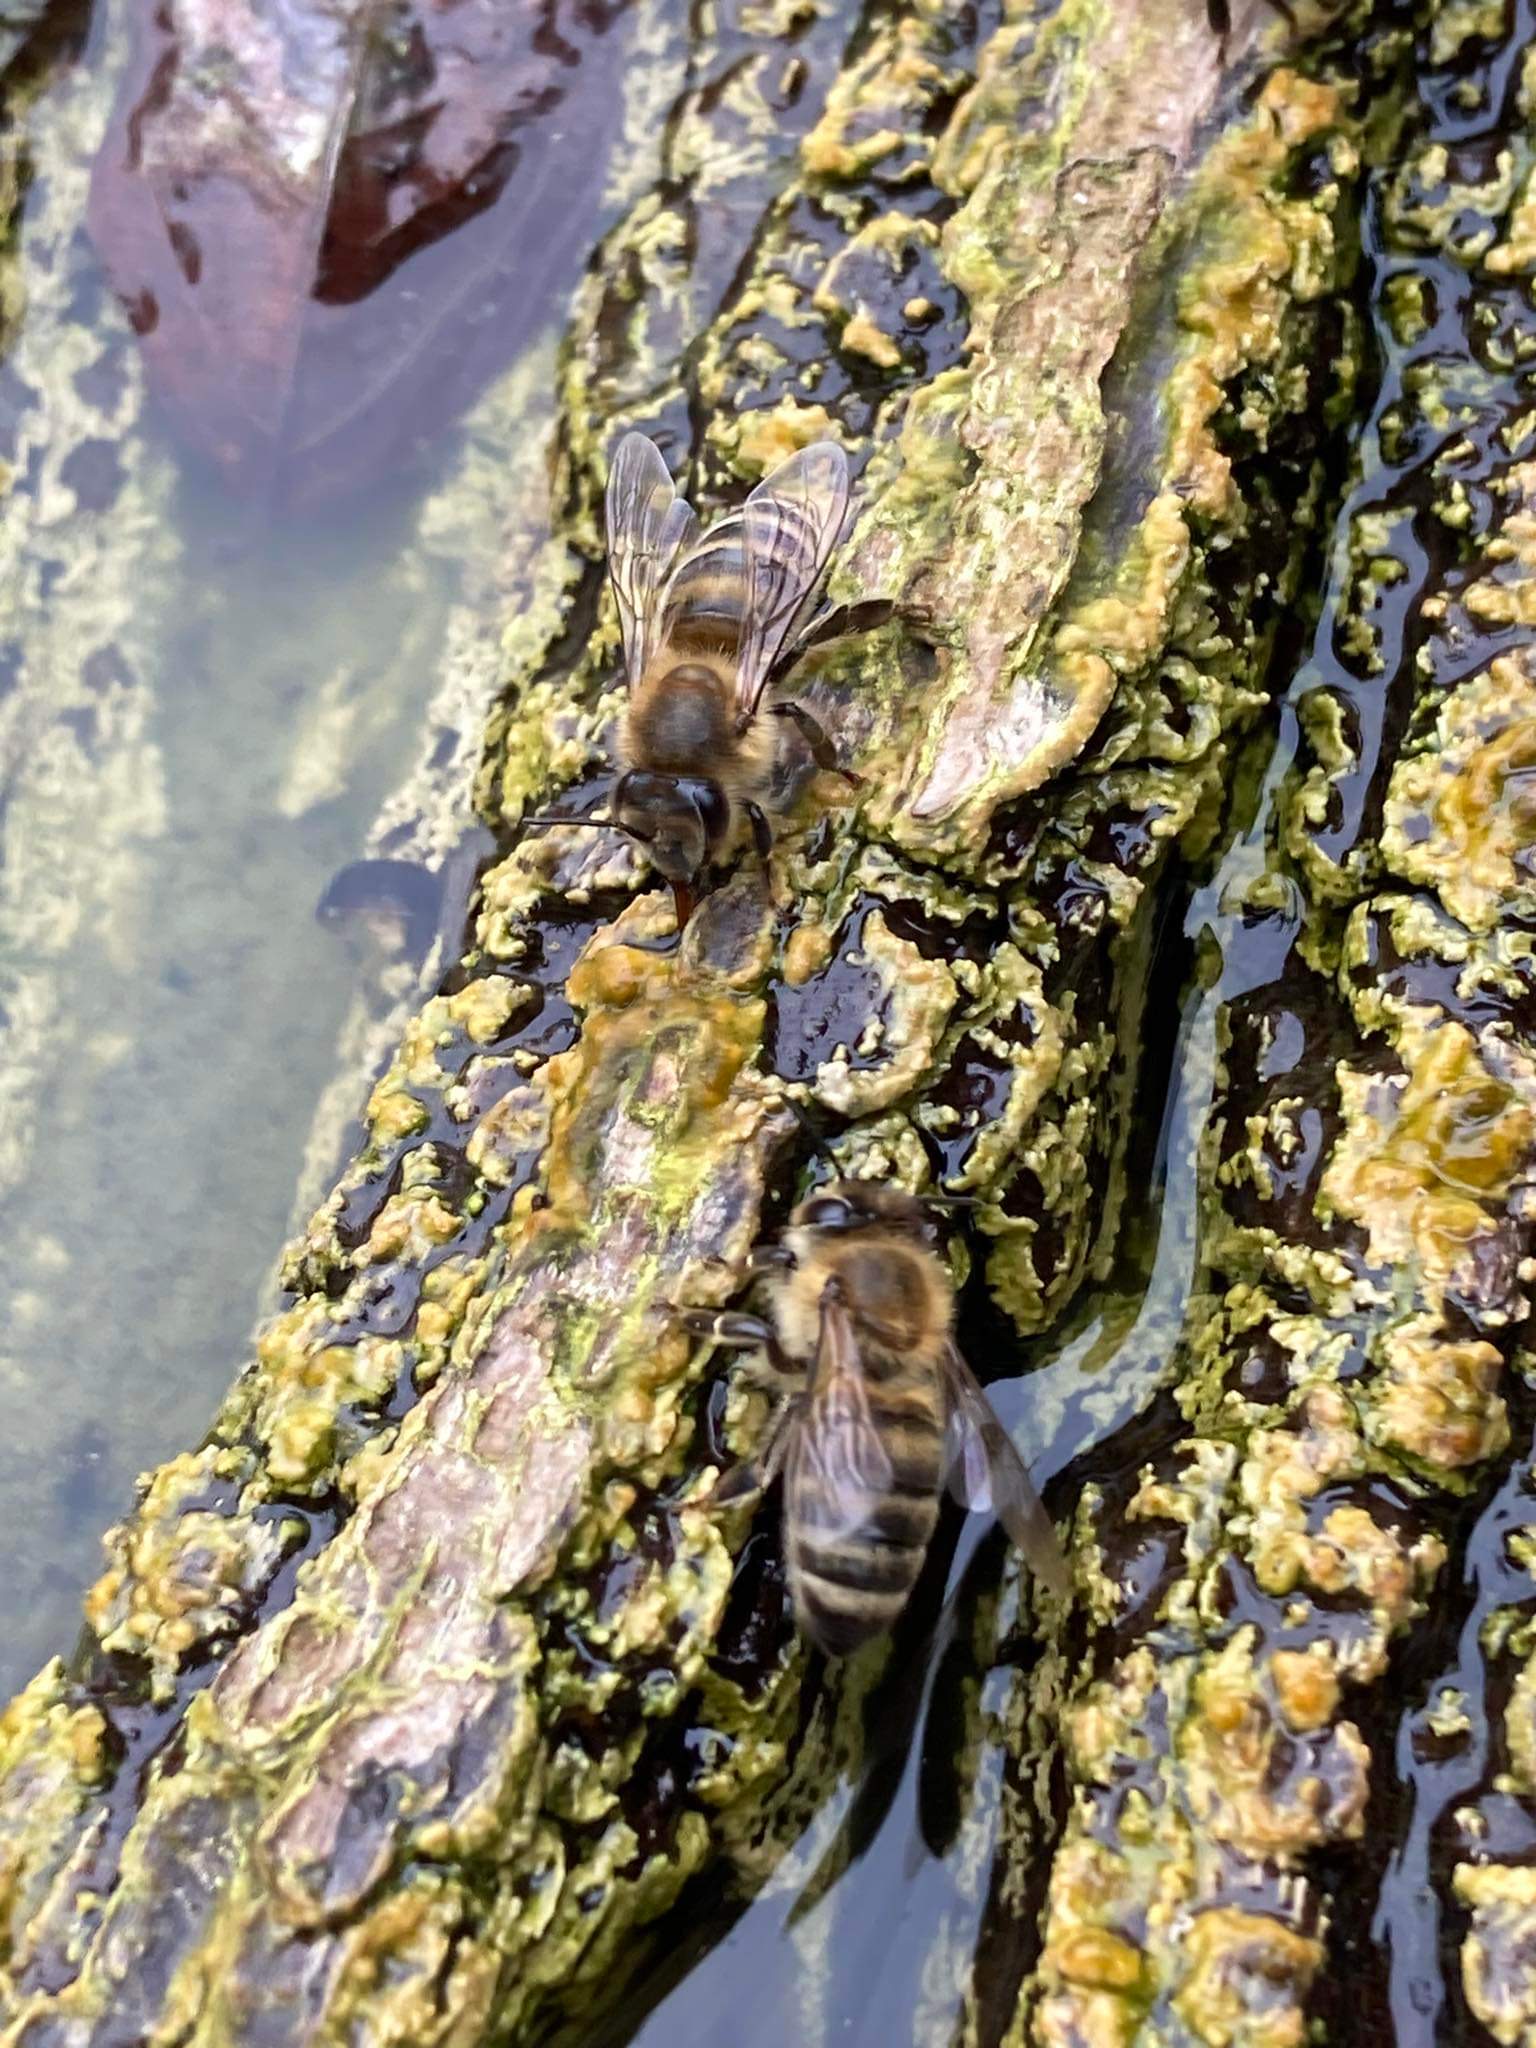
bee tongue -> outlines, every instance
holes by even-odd
[[[672,880],[671,885],[674,896],[677,930],[679,938],[683,932],[698,900],[690,882]]]

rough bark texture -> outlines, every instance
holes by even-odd
[[[781,1206],[805,1148],[783,1092],[810,1102],[847,1166],[982,1196],[968,1251],[1015,1334],[1049,1328],[1114,1254],[1155,902],[1211,847],[1323,498],[1325,455],[1361,358],[1348,300],[1362,164],[1389,140],[1414,50],[1404,8],[1357,8],[1339,76],[1282,65],[1242,98],[1194,0],[1081,0],[1012,10],[827,5],[713,11],[669,135],[668,174],[607,240],[580,299],[564,372],[563,525],[533,586],[556,596],[508,627],[506,692],[487,741],[481,800],[500,852],[481,879],[463,959],[416,1021],[369,1103],[370,1143],[287,1261],[291,1297],[199,1450],[160,1468],[110,1545],[77,1660],[44,1669],[0,1730],[0,2027],[17,2044],[530,2041],[613,2002],[693,1874],[751,1890],[851,1760],[878,1656],[829,1678],[797,1646],[768,1544],[700,1507],[715,1471],[748,1448],[762,1413],[668,1327],[666,1304],[730,1300],[747,1246]],[[1329,630],[1357,673],[1297,701],[1312,758],[1282,791],[1287,833],[1240,919],[1245,942],[1275,941],[1226,1018],[1226,1088],[1207,1157],[1209,1297],[1176,1361],[1183,1413],[1128,1484],[1123,1445],[1077,1511],[1075,1614],[979,1614],[975,1655],[1013,1680],[996,1714],[972,1700],[963,1738],[1004,1780],[967,2031],[976,2040],[1294,2042],[1325,1952],[1314,1865],[1360,1831],[1368,1756],[1343,1688],[1379,1687],[1447,1552],[1421,1502],[1490,1462],[1508,1439],[1496,1387],[1517,1316],[1530,1063],[1496,1017],[1525,955],[1498,940],[1515,850],[1443,863],[1489,910],[1407,900],[1489,769],[1430,742],[1447,688],[1373,638],[1368,607],[1402,604],[1380,512],[1358,501]],[[891,599],[892,624],[824,655],[807,687],[869,791],[810,790],[766,882],[744,863],[669,951],[671,909],[629,851],[589,833],[517,835],[524,808],[590,808],[603,788],[618,697],[596,518],[608,447],[634,424],[655,433],[708,507],[729,503],[787,449],[831,430],[849,447],[865,503],[833,595]],[[1463,234],[1465,194],[1446,199],[1424,160],[1392,190],[1402,235]],[[1504,734],[1526,681],[1490,658],[1462,676],[1468,733]],[[1479,950],[1469,1016],[1432,1017],[1401,978]],[[1050,1862],[1049,1719],[1069,1693],[1070,1814]],[[1456,1870],[1478,1957],[1518,1918],[1518,1882],[1487,1900]],[[1514,173],[1499,238],[1460,260],[1493,276],[1526,263]],[[1385,294],[1405,362],[1445,309]],[[1444,67],[1499,27],[1448,5]],[[1440,432],[1433,381],[1406,389]],[[1311,990],[1293,1034],[1287,974]]]
[[[1080,1513],[1080,1555],[1100,1558],[1085,1665],[1066,1718],[1071,1815],[1052,1863],[1035,2040],[1300,2043],[1314,2020],[1339,2042],[1530,2041],[1536,2026],[1529,1723],[1531,1582],[1528,1350],[1536,1115],[1531,996],[1532,569],[1528,416],[1532,13],[1524,8],[1444,8],[1419,40],[1415,97],[1400,150],[1369,182],[1365,282],[1376,325],[1377,385],[1354,479],[1335,528],[1321,627],[1290,693],[1257,820],[1227,866],[1217,972],[1218,1090],[1202,1161],[1205,1278],[1175,1369],[1179,1416],[1150,1455],[1090,1488]]]

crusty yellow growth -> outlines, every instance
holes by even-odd
[[[1187,1973],[1174,1996],[1173,2004],[1195,2039],[1207,2048],[1301,2048],[1307,2037],[1305,1999],[1324,1956],[1323,1943],[1314,1936],[1302,1935],[1266,1915],[1224,1906],[1197,1914],[1186,1935]]]
[[[1536,2012],[1536,1870],[1529,1866],[1462,1863],[1454,1873],[1455,1896],[1472,1910],[1472,1924],[1461,1948],[1462,1980],[1469,2008],[1501,2048],[1531,2048],[1536,2035],[1531,2015]]]
[[[1536,1656],[1527,1656],[1517,1673],[1504,1716],[1505,1745],[1511,1762],[1514,1787],[1526,1798],[1536,1794]]]
[[[509,1029],[516,1018],[532,1007],[535,997],[532,988],[510,976],[490,975],[472,980],[453,994],[432,997],[410,1021],[398,1053],[372,1092],[366,1113],[372,1142],[379,1150],[425,1127],[430,1114],[418,1091],[442,1091],[447,1079],[436,1055],[462,1036],[478,1047],[490,1046]]]
[[[82,1813],[109,1768],[105,1749],[106,1725],[96,1707],[70,1705],[62,1663],[55,1658],[8,1704],[0,1718],[0,1945],[0,1968],[9,1965],[13,1937],[25,1927],[38,1898],[40,1869],[46,1872],[53,1858],[65,1854]]]
[[[912,176],[921,176],[931,145],[923,142],[924,117],[950,81],[944,69],[930,53],[933,40],[930,26],[919,9],[876,32],[862,58],[839,76],[828,96],[825,110],[801,145],[801,161],[810,178],[844,182],[857,177],[906,149],[912,152]],[[886,125],[870,128],[868,108],[881,106],[887,113]]]
[[[1241,1631],[1199,1670],[1194,1682],[1191,1713],[1182,1730],[1176,1754],[1195,1832],[1219,1839],[1256,1858],[1293,1860],[1309,1849],[1359,1837],[1368,1788],[1369,1752],[1353,1723],[1339,1720],[1299,1753],[1289,1739],[1296,1723],[1275,1711],[1278,1703],[1253,1663],[1254,1631]],[[1312,1733],[1321,1731],[1329,1717],[1312,1714]]]
[[[1321,1494],[1369,1471],[1372,1459],[1351,1400],[1337,1387],[1316,1383],[1301,1395],[1285,1426],[1252,1429],[1243,1448],[1197,1437],[1184,1441],[1176,1473],[1144,1482],[1127,1507],[1130,1520],[1181,1525],[1190,1569],[1169,1588],[1168,1620],[1194,1628],[1227,1546],[1238,1543],[1260,1589],[1302,1614],[1308,1594],[1347,1599],[1356,1626],[1346,1647],[1329,1642],[1265,1653],[1253,1628],[1240,1628],[1223,1643],[1173,1654],[1141,1642],[1082,1690],[1066,1717],[1064,1748],[1077,1803],[1053,1866],[1033,2036],[1038,2048],[1077,2048],[1082,2041],[1134,2043],[1152,2001],[1167,1995],[1195,2038],[1221,2044],[1302,2042],[1305,1996],[1321,1957],[1320,1943],[1294,1921],[1308,1855],[1360,1838],[1369,1788],[1369,1752],[1344,1708],[1347,1685],[1369,1683],[1386,1671],[1391,1642],[1419,1611],[1445,1557],[1443,1541],[1382,1528],[1365,1509],[1340,1502],[1319,1518],[1311,1507]],[[1220,1881],[1216,1843],[1250,1860],[1264,1911],[1239,1912],[1211,1896]],[[1106,1847],[1089,1828],[1100,1798],[1116,1800],[1115,1848]],[[1141,1783],[1121,1799],[1113,1791],[1129,1773]],[[1093,1593],[1113,1610],[1117,1590],[1100,1584]]]
[[[146,1655],[156,1693],[167,1696],[178,1661],[196,1645],[233,1627],[242,1600],[254,1596],[281,1558],[284,1533],[276,1521],[253,1533],[222,1514],[188,1505],[220,1478],[254,1462],[241,1453],[212,1449],[181,1455],[158,1468],[147,1484],[134,1520],[112,1531],[107,1544],[112,1563],[86,1595],[86,1620],[105,1647]]]
[[[1223,249],[1218,260],[1194,273],[1180,293],[1181,323],[1203,344],[1190,350],[1174,374],[1170,466],[1176,487],[1205,518],[1240,515],[1229,458],[1218,448],[1212,426],[1226,401],[1226,386],[1246,365],[1277,360],[1288,308],[1329,289],[1336,254],[1331,216],[1301,199],[1282,199],[1274,189],[1291,151],[1337,124],[1342,110],[1337,88],[1282,68],[1269,76],[1260,95],[1258,118],[1233,129],[1216,150],[1202,192],[1221,221]],[[1356,163],[1354,147],[1339,137],[1341,175]]]
[[[1382,1267],[1389,1293],[1407,1288],[1425,1307],[1383,1333],[1378,1352],[1381,1367],[1366,1390],[1366,1423],[1372,1437],[1445,1476],[1478,1463],[1508,1443],[1500,1352],[1488,1341],[1447,1332],[1443,1312],[1449,1292],[1477,1289],[1479,1263],[1499,1258],[1501,1219],[1511,1188],[1530,1173],[1536,1138],[1536,1075],[1528,1061],[1494,1038],[1480,1045],[1466,1027],[1449,1019],[1427,1025],[1410,1016],[1398,1043],[1408,1073],[1400,1080],[1341,1067],[1338,1079],[1346,1125],[1323,1180],[1322,1198],[1365,1229],[1371,1262]]]
[[[1536,1132],[1536,1073],[1523,1057],[1497,1045],[1480,1046],[1465,1025],[1449,1020],[1406,1030],[1398,1048],[1408,1073],[1400,1080],[1344,1068],[1338,1076],[1346,1128],[1333,1154],[1322,1186],[1325,1199],[1368,1232],[1370,1260],[1390,1269],[1411,1259],[1428,1299],[1437,1304],[1474,1249],[1494,1228],[1490,1205],[1501,1202],[1530,1159]]]
[[[1406,758],[1395,770],[1386,807],[1384,844],[1395,868],[1409,880],[1433,888],[1452,915],[1476,933],[1490,930],[1502,916],[1528,914],[1536,907],[1536,685],[1528,656],[1500,656],[1487,671],[1452,691],[1437,716],[1435,749]],[[1506,593],[1536,591],[1536,580],[1512,586],[1476,586]]]
[[[721,440],[729,446],[738,469],[747,477],[760,478],[801,449],[821,439],[835,438],[834,422],[823,406],[786,399],[774,407],[745,413],[721,428]]]
[[[1377,1439],[1441,1473],[1477,1465],[1506,1448],[1510,1434],[1505,1401],[1498,1390],[1504,1369],[1500,1351],[1486,1340],[1445,1338],[1434,1317],[1425,1315],[1387,1333],[1381,1347],[1383,1370],[1371,1389],[1371,1419]]]

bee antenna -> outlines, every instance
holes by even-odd
[[[922,1198],[926,1206],[946,1212],[957,1211],[977,1211],[985,1205],[980,1197],[942,1193],[940,1194],[927,1194]]]
[[[837,1164],[828,1149],[824,1138],[797,1099],[786,1093],[780,1098],[796,1120],[815,1154],[836,1176]]]
[[[522,826],[540,828],[558,826],[599,831],[610,831],[617,832],[642,845],[650,843],[630,828],[615,821],[599,820],[569,816],[541,814],[527,814],[519,821]]]

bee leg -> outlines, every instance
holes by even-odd
[[[677,1312],[677,1322],[691,1334],[711,1338],[716,1345],[728,1348],[762,1349],[778,1368],[780,1357],[776,1330],[763,1319],[743,1312],[682,1309]]]
[[[804,1376],[783,1353],[776,1330],[761,1318],[737,1311],[682,1310],[676,1313],[680,1324],[693,1334],[710,1338],[717,1346],[755,1352],[758,1356],[743,1361],[737,1372],[782,1399],[803,1385]]]
[[[817,719],[803,706],[791,700],[779,700],[769,707],[773,715],[786,719],[794,725],[806,742],[814,762],[818,768],[837,774],[853,788],[863,787],[866,778],[840,765],[831,740]]]
[[[789,1434],[788,1424],[798,1404],[792,1398],[785,1402],[768,1424],[768,1438],[757,1456],[736,1467],[717,1482],[709,1498],[709,1506],[724,1508],[752,1498],[767,1491],[777,1476],[788,1448]]]
[[[774,840],[772,829],[767,817],[759,804],[752,800],[746,800],[742,805],[751,828],[755,850],[759,858],[766,864],[773,848]]]
[[[773,1270],[788,1270],[793,1268],[796,1262],[794,1253],[786,1245],[775,1243],[754,1246],[745,1269],[747,1277],[756,1277]]]

